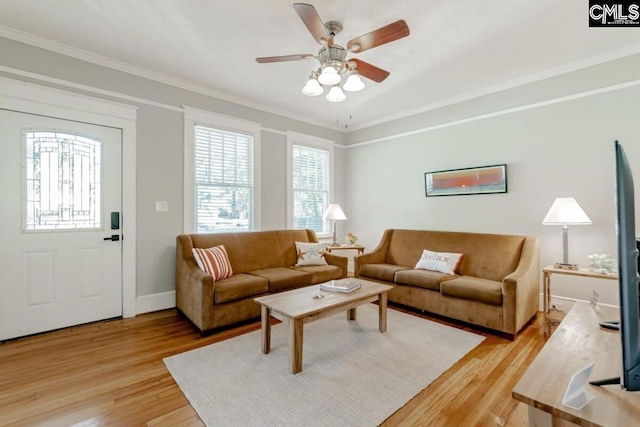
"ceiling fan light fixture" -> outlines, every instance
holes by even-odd
[[[318,78],[319,83],[324,85],[331,86],[337,84],[341,81],[341,77],[338,73],[337,69],[330,65],[322,67],[322,72]]]
[[[322,86],[321,86],[316,78],[310,78],[305,85],[302,90],[303,94],[307,95],[308,96],[317,96],[322,94],[324,90]]]
[[[351,73],[347,79],[343,87],[345,91],[356,92],[362,90],[365,86],[365,84],[357,73]]]
[[[303,94],[310,96],[318,96],[324,92],[324,86],[331,88],[325,98],[331,102],[342,102],[347,98],[343,90],[354,92],[362,90],[365,85],[361,78],[363,76],[377,83],[381,83],[389,76],[389,72],[357,58],[347,59],[348,53],[360,53],[411,35],[407,22],[401,19],[355,38],[347,42],[346,48],[335,43],[333,38],[342,31],[343,27],[342,23],[334,21],[323,22],[313,5],[304,3],[293,3],[294,9],[316,42],[322,46],[315,55],[309,53],[256,58],[256,62],[261,64],[315,59],[320,64],[320,68],[312,72],[310,78],[302,90]],[[346,72],[346,81],[342,84],[342,76]]]
[[[335,103],[344,101],[346,98],[346,96],[340,87],[336,85],[337,86],[333,86],[329,92],[326,97],[327,100]]]

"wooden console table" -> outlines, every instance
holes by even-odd
[[[621,341],[619,332],[600,328],[598,323],[604,321],[617,320],[620,312],[616,308],[601,306],[595,312],[587,302],[577,302],[564,319],[512,391],[512,396],[528,405],[529,427],[555,426],[638,426],[640,422],[640,392],[625,392],[618,384],[601,387],[586,385],[589,392],[597,396],[581,410],[577,411],[563,405],[562,400],[567,386],[573,374],[591,363],[595,364],[589,380],[603,379],[619,376],[621,371]]]
[[[347,246],[333,246],[329,245],[328,247],[327,245],[327,251],[331,253],[332,251],[341,250],[357,250],[359,255],[360,254],[364,254],[364,246],[359,245]]]
[[[618,276],[595,273],[587,269],[581,268],[578,270],[568,270],[555,268],[552,264],[543,269],[543,310],[545,326],[545,335],[550,335],[551,321],[554,320],[559,322],[563,318],[550,315],[551,299],[551,292],[550,288],[551,284],[551,274],[560,274],[574,276],[612,280],[618,280]],[[553,320],[552,317],[556,317]]]

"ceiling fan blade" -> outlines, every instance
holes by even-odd
[[[296,55],[277,56],[269,57],[264,57],[256,58],[256,62],[261,63],[268,63],[281,62],[294,61],[308,59],[313,59],[315,55],[307,54],[300,54]]]
[[[399,39],[408,36],[410,33],[408,26],[404,20],[399,20],[395,22],[349,41],[347,47],[350,51],[359,53],[370,49]]]
[[[390,74],[388,71],[384,70],[373,65],[367,62],[354,58],[348,60],[356,64],[356,70],[358,74],[379,83],[385,80]]]
[[[316,10],[312,5],[301,3],[294,3],[293,6],[311,34],[318,43],[323,45],[327,44],[331,45],[331,38]]]

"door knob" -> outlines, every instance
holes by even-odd
[[[120,235],[118,234],[114,234],[109,237],[106,237],[102,240],[108,241],[106,240],[115,241],[119,241],[120,239]]]

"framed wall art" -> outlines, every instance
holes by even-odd
[[[439,196],[464,195],[480,194],[503,193],[507,193],[507,164],[495,165],[469,168],[429,172],[425,173],[425,193],[426,197]]]

